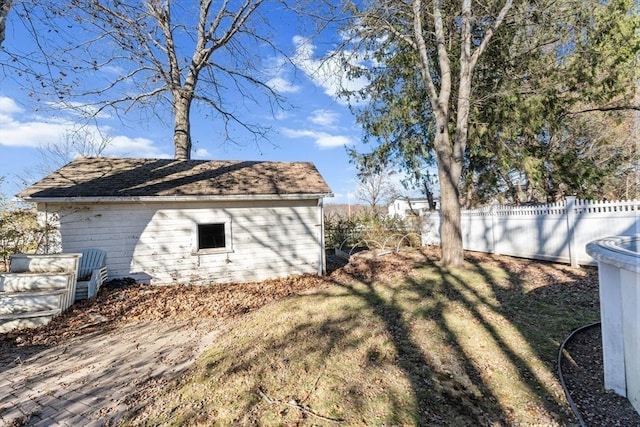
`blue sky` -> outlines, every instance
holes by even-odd
[[[192,140],[194,147],[192,158],[203,159],[289,161],[309,161],[314,163],[325,178],[335,195],[328,203],[355,203],[354,193],[357,185],[354,166],[350,164],[344,146],[355,146],[360,150],[368,149],[360,143],[361,131],[344,101],[336,97],[341,83],[356,87],[363,82],[342,80],[343,72],[336,61],[326,59],[326,54],[338,43],[337,34],[327,34],[322,38],[311,41],[307,34],[299,33],[302,26],[294,25],[282,18],[283,22],[275,22],[272,27],[277,28],[277,44],[292,55],[292,64],[276,56],[261,59],[272,68],[268,84],[286,97],[291,107],[272,115],[269,109],[252,111],[250,119],[267,125],[273,130],[268,141],[258,143],[241,135],[232,135],[239,144],[224,142],[223,131],[196,107],[192,111]],[[39,177],[37,166],[43,162],[39,147],[58,142],[71,130],[78,126],[78,117],[67,111],[57,108],[57,104],[46,99],[35,102],[25,89],[20,87],[20,79],[5,67],[4,73],[0,73],[0,176],[6,176],[1,192],[9,197],[20,190],[20,176]],[[111,141],[103,155],[132,157],[169,158],[173,156],[172,132],[173,126],[171,114],[143,115],[134,112],[118,117],[114,114],[101,114],[88,131],[107,136]],[[28,39],[19,20],[10,14],[3,48],[10,52],[24,50]],[[8,59],[0,50],[0,64]],[[243,102],[239,99],[230,102]]]

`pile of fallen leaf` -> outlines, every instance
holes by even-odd
[[[111,280],[102,287],[97,298],[78,302],[64,313],[45,326],[33,329],[25,329],[8,333],[2,337],[5,344],[22,347],[55,345],[67,339],[91,333],[113,330],[127,323],[141,321],[175,320],[180,321],[200,321],[208,319],[226,319],[252,311],[274,301],[309,290],[329,285],[337,281],[351,278],[366,279],[408,271],[418,262],[437,258],[437,249],[425,249],[402,254],[390,254],[383,257],[360,256],[352,258],[350,263],[345,267],[343,260],[332,256],[328,256],[328,268],[332,273],[324,277],[312,275],[293,276],[287,278],[266,280],[262,282],[202,285],[179,284],[163,286],[154,286],[139,284],[129,278]]]
[[[12,341],[18,346],[41,345],[52,345],[72,337],[94,332],[112,330],[128,322],[143,321],[176,320],[181,321],[230,318],[256,309],[270,302],[325,285],[325,281],[319,276],[305,275],[259,282],[235,284],[213,284],[208,286],[182,285],[153,286],[134,283],[132,279],[118,279],[107,283],[101,289],[97,298],[76,303],[68,310],[45,326],[33,329],[24,329],[6,334],[3,339]]]
[[[425,249],[421,250],[415,250],[404,252],[392,253],[376,256],[369,252],[361,252],[351,257],[348,264],[341,269],[335,271],[332,275],[333,278],[344,278],[345,275],[349,277],[360,281],[367,282],[386,277],[396,275],[407,275],[417,264],[424,263],[427,259],[436,260],[437,256],[434,249]]]

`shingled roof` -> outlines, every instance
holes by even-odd
[[[198,197],[315,195],[330,196],[331,190],[312,163],[302,162],[222,161],[122,158],[102,158],[79,158],[64,166],[18,194],[19,197],[36,201],[40,199],[99,198]]]

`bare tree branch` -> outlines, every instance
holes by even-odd
[[[592,112],[599,112],[622,111],[640,111],[640,105],[621,105],[617,106],[612,106],[594,107],[583,109],[576,111],[572,111],[567,114],[574,115]]]
[[[32,85],[32,93],[43,100],[52,95],[69,105],[91,106],[98,112],[110,107],[123,114],[137,107],[151,110],[168,99],[172,108],[174,144],[178,158],[189,158],[191,149],[190,112],[194,101],[213,108],[214,116],[222,119],[222,125],[229,118],[228,109],[222,105],[239,94],[246,100],[261,105],[283,107],[282,98],[266,83],[270,78],[259,65],[266,45],[275,54],[283,54],[273,42],[274,38],[264,30],[270,27],[253,25],[264,0],[177,2],[153,0],[140,1],[92,0],[70,0],[64,3],[53,0],[22,0],[19,17],[28,24],[39,52],[35,55],[15,53],[9,55],[19,61],[1,65],[8,71],[19,70]],[[248,123],[241,129],[263,136],[268,128]],[[232,122],[243,120],[242,115],[234,112]]]
[[[485,32],[481,42],[474,52],[471,58],[470,65],[471,63],[471,69],[473,69],[479,58],[483,54],[487,47],[491,39],[495,32],[502,23],[507,14],[512,6],[512,0],[507,0],[500,11],[498,15],[494,20],[491,26]]]

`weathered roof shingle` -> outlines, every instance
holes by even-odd
[[[36,200],[40,198],[127,197],[182,196],[237,196],[302,195],[306,194],[331,195],[331,190],[312,163],[302,162],[222,161],[154,159],[116,158],[79,158],[64,166],[18,194],[19,197]]]

